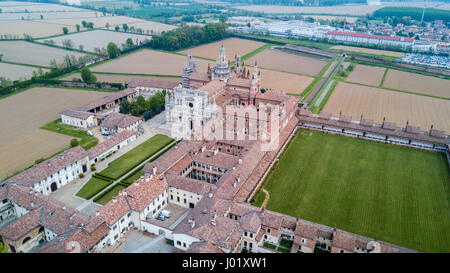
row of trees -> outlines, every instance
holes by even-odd
[[[215,24],[208,24],[202,27],[198,26],[186,26],[173,30],[165,32],[159,35],[154,35],[151,40],[149,44],[150,47],[156,49],[171,50],[175,50],[210,42],[222,39],[228,36],[227,28],[226,24],[222,23],[217,23]]]
[[[130,102],[125,100],[120,103],[120,113],[126,114],[130,114],[134,116],[139,116],[143,115],[144,120],[147,120],[158,114],[165,109],[165,97],[166,91],[157,92],[157,93],[146,100],[143,96],[138,96],[135,101]]]

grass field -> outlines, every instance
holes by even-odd
[[[80,189],[80,190],[76,195],[85,199],[89,199],[93,197],[96,194],[108,186],[113,182],[111,181],[107,181],[99,178],[93,177]]]
[[[164,135],[159,134],[154,136],[130,151],[108,164],[108,167],[99,173],[101,174],[114,179],[118,179],[137,165],[161,149],[172,141],[173,139]]]
[[[270,198],[266,208],[330,226],[336,226],[341,229],[417,250],[421,249],[425,252],[448,252],[450,244],[449,198],[449,178],[450,174],[444,154],[398,146],[305,130],[300,130],[271,172],[263,187],[270,192]]]

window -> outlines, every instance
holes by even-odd
[[[267,233],[270,233],[271,231],[271,229],[269,228],[267,228]]]
[[[170,195],[170,199],[173,200],[173,195]]]
[[[307,240],[304,238],[303,237],[301,241],[304,245],[305,244]]]
[[[179,241],[177,241],[177,245],[181,246],[181,242]]]

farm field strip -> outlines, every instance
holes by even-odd
[[[450,119],[442,117],[450,117],[450,101],[446,100],[398,92],[372,87],[342,82],[339,83],[322,111],[331,113],[335,116],[339,116],[340,110],[345,115],[349,115],[358,120],[363,113],[365,119],[373,119],[376,123],[381,124],[384,116],[387,121],[394,122],[399,126],[404,127],[408,120],[410,125],[421,127],[422,130],[428,130],[432,124],[436,129],[450,132]]]
[[[421,93],[427,95],[442,97],[450,99],[450,80],[429,76],[392,69],[389,69],[385,78],[383,85],[383,87],[394,89],[409,91],[417,93]]]
[[[365,84],[366,85],[379,86],[382,80],[386,68],[382,67],[370,66],[358,64],[346,79],[347,81]]]
[[[112,74],[94,73],[95,76],[99,82],[121,83],[123,84],[133,79],[152,80],[164,81],[179,82],[181,81],[181,78],[177,77],[164,77],[146,76],[130,75]],[[78,73],[73,73],[60,78],[62,80],[71,80],[74,78],[80,79],[82,74]]]
[[[405,53],[393,51],[383,50],[374,49],[358,47],[351,46],[347,46],[337,45],[339,46],[334,46],[329,49],[332,49],[345,51],[349,51],[365,53],[377,55],[382,55],[394,57],[402,57],[406,54]]]
[[[450,236],[448,232],[449,220],[448,189],[449,171],[444,154],[428,151],[313,131],[299,130],[271,171],[263,187],[271,194],[266,208],[326,225],[366,236],[409,248],[430,252],[446,252],[450,243]]]
[[[4,62],[0,62],[0,76],[9,79],[13,81],[15,80],[28,79],[32,77],[33,75],[33,71],[38,71],[38,68],[13,64],[6,63]],[[46,69],[43,69],[43,72],[47,72],[50,70]]]
[[[170,75],[181,76],[183,64],[185,63],[186,57],[182,55],[168,53],[160,51],[145,49],[126,55],[116,59],[92,67],[90,71],[95,72],[120,73],[145,74]],[[201,59],[197,59],[197,71],[207,71],[208,63],[212,66],[215,64],[210,61],[208,61]]]
[[[216,60],[218,57],[220,47],[223,43],[226,51],[227,57],[230,61],[234,61],[234,57],[237,53],[237,55],[242,56],[255,50],[266,44],[264,43],[256,41],[235,38],[229,38],[224,40],[211,43],[203,45],[180,51],[178,52],[184,54],[192,53],[192,55],[209,59]]]
[[[48,88],[36,87],[0,100],[0,116],[9,118],[0,120],[0,125],[2,129],[0,132],[0,146],[2,153],[0,153],[0,177],[10,175],[15,169],[29,167],[37,159],[51,155],[68,146],[71,137],[39,129],[42,125],[59,118],[59,112],[65,110],[86,104],[94,100],[105,96],[104,92],[85,91],[70,89]]]
[[[327,62],[322,60],[303,56],[298,54],[288,53],[279,50],[271,49],[266,49],[247,60],[248,64],[252,65],[257,61],[258,66],[262,68],[266,68],[280,71],[281,72],[288,72],[311,76],[316,76],[327,63]]]
[[[131,38],[134,44],[138,44],[146,40],[150,40],[151,36],[127,33],[103,30],[95,30],[91,31],[83,32],[71,34],[43,40],[38,40],[41,42],[49,41],[54,41],[56,45],[63,46],[63,42],[66,40],[70,40],[73,42],[74,48],[78,49],[82,44],[83,50],[87,51],[94,52],[96,48],[103,49],[101,48],[106,48],[109,42],[114,42],[120,48],[123,43],[124,45],[128,38]]]
[[[77,57],[85,55],[85,54],[73,51],[66,50],[28,42],[24,41],[0,41],[0,52],[4,53],[3,60],[18,63],[37,65],[44,66],[49,66],[52,59],[55,59],[57,63],[62,62],[65,56],[69,55],[73,55]]]

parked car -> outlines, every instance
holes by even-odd
[[[93,136],[93,134],[90,130],[86,132],[87,135],[92,136]]]
[[[166,210],[162,210],[160,213],[160,215],[162,215],[167,218],[170,218],[171,214],[170,211]]]
[[[160,213],[161,214],[157,214],[159,215],[155,218],[158,220],[165,221],[166,217]]]

